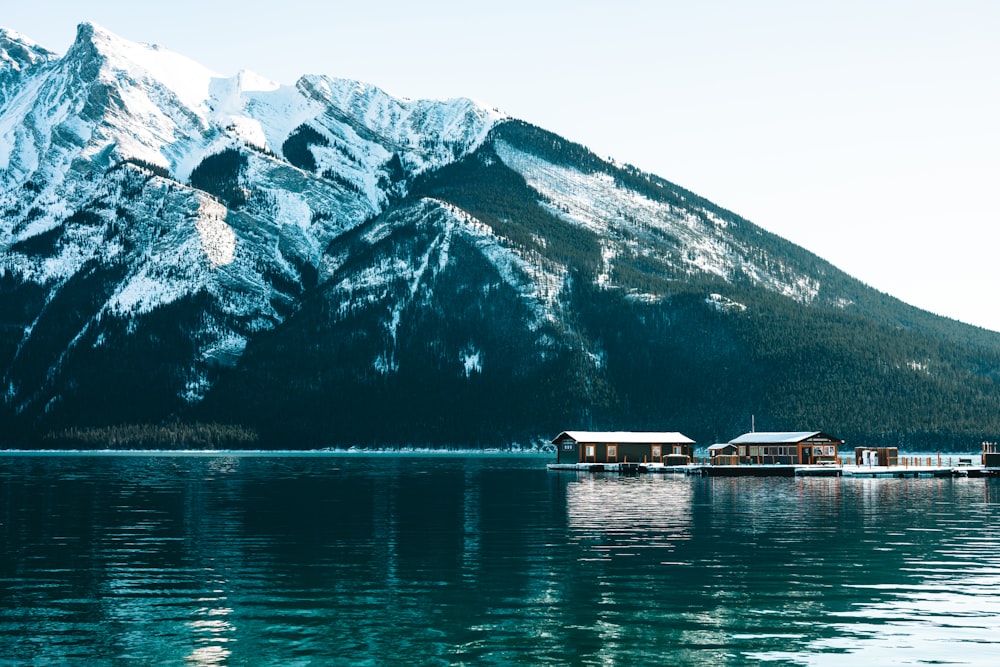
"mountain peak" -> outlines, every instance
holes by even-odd
[[[88,21],[84,21],[77,25],[76,41],[90,41],[96,33],[106,32],[98,24]]]
[[[56,54],[42,47],[18,32],[0,27],[0,71],[8,69],[19,71],[37,64],[45,62],[55,58]]]
[[[192,109],[200,108],[208,97],[211,80],[221,76],[187,57],[159,46],[129,41],[92,22],[85,22],[78,25],[76,38],[65,59],[99,63],[101,67],[128,74],[134,80],[154,81],[173,91],[181,102]]]
[[[103,51],[112,50],[123,45],[134,44],[94,22],[86,21],[78,24],[73,46],[93,46]]]
[[[66,56],[82,51],[87,52],[95,52],[100,50],[100,46],[110,41],[113,35],[96,24],[91,22],[78,23],[75,39]]]

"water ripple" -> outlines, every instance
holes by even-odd
[[[707,479],[667,476],[626,477],[548,473],[541,464],[521,460],[199,456],[3,460],[0,479],[0,664],[186,664],[190,665],[573,664],[920,664],[933,661],[986,666],[1000,661],[1000,485],[990,480]]]

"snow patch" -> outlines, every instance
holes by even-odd
[[[745,305],[732,300],[720,294],[714,293],[705,298],[705,302],[720,312],[743,312],[748,309]]]
[[[225,221],[227,210],[225,206],[215,200],[204,198],[199,207],[195,223],[203,249],[213,267],[225,266],[233,262],[235,256],[236,242],[236,236],[233,230]]]
[[[382,375],[386,375],[390,373],[394,373],[398,371],[398,363],[392,355],[383,351],[376,359],[373,364],[376,371]]]
[[[133,315],[147,313],[160,306],[171,303],[181,298],[190,292],[191,286],[183,280],[169,280],[161,276],[153,275],[147,266],[139,274],[134,276],[123,285],[118,292],[109,302],[107,308],[110,312],[120,315]]]
[[[854,301],[844,297],[841,297],[834,300],[833,303],[834,306],[841,309],[845,309],[853,305],[854,305]]]
[[[195,404],[203,400],[211,386],[211,384],[206,374],[202,372],[193,373],[192,377],[188,378],[185,384],[185,388],[181,394],[181,398],[189,404]]]
[[[611,286],[612,282],[611,277],[612,263],[617,255],[617,249],[612,245],[608,243],[602,243],[601,251],[602,263],[602,271],[597,277],[596,281],[598,285],[604,287]]]
[[[230,364],[234,363],[242,354],[246,347],[247,337],[230,330],[221,329],[214,332],[214,338],[203,346],[202,353],[202,358],[218,360]]]
[[[460,361],[463,367],[465,377],[469,378],[473,372],[481,374],[483,369],[482,365],[481,352],[473,347],[469,346],[460,353]]]

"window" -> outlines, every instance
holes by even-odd
[[[595,445],[586,445],[585,448],[585,455],[588,457],[594,457],[595,455]]]
[[[662,458],[662,445],[651,445],[651,454],[653,458]]]
[[[610,443],[607,447],[607,456],[610,460],[610,458],[617,458],[617,445],[610,445]]]

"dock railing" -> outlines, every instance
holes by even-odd
[[[863,463],[855,463],[852,458],[848,460],[838,456],[836,460],[832,460],[827,463],[839,466],[852,465],[859,468],[872,467],[902,467],[906,469],[913,468],[950,467],[962,467],[971,466],[973,457],[952,455],[944,456],[939,453],[935,456],[907,456],[889,457],[886,464],[876,464],[868,466]],[[793,462],[789,462],[786,457],[759,456],[747,458],[736,455],[720,455],[718,456],[692,457],[691,463],[697,465],[724,465],[728,466],[743,465],[762,465],[782,463],[793,465],[799,465]]]
[[[936,467],[940,468],[945,467],[960,467],[972,465],[972,457],[968,457],[942,456],[940,453],[935,456],[900,456],[896,458],[890,458],[886,465],[880,464],[876,464],[872,466],[867,466],[863,463],[855,465],[862,468],[867,467],[894,467],[913,468]]]

